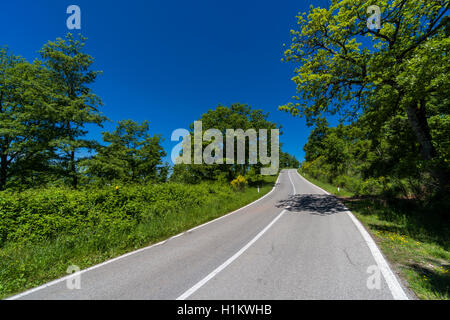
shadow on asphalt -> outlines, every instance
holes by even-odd
[[[289,211],[294,212],[306,212],[311,214],[320,215],[329,215],[347,211],[348,209],[335,197],[331,195],[305,194],[298,194],[289,197],[288,199],[280,201],[276,206],[279,208],[283,208]]]

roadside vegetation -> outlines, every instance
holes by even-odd
[[[256,185],[247,187],[242,186],[238,191],[231,185],[207,182],[191,185],[176,183],[137,185],[115,186],[75,190],[68,188],[33,189],[18,193],[8,191],[0,193],[0,299],[66,275],[67,268],[71,265],[76,265],[83,269],[125,253],[160,241],[237,209],[257,199],[272,189],[276,176],[263,178],[260,184],[259,194]]]
[[[247,152],[243,164],[177,164],[171,167],[162,160],[168,154],[162,147],[162,135],[152,133],[148,121],[120,120],[112,132],[103,132],[102,141],[90,140],[86,127],[103,125],[108,119],[102,112],[103,102],[90,88],[102,72],[91,69],[95,59],[84,52],[85,38],[68,34],[65,38],[47,42],[39,52],[39,57],[32,64],[4,47],[0,47],[0,298],[43,283],[63,275],[70,264],[84,268],[133,249],[161,240],[247,204],[270,190],[276,177],[267,178],[260,175],[261,164],[250,164]],[[304,118],[313,129],[305,146],[305,158],[299,172],[313,182],[339,196],[371,232],[390,261],[398,268],[418,297],[425,299],[449,299],[450,173],[450,79],[448,1],[409,0],[377,1],[382,13],[380,30],[367,29],[367,10],[372,1],[355,0],[351,2],[335,0],[327,8],[311,7],[310,13],[299,13],[297,26],[291,31],[292,42],[285,52],[285,60],[295,65],[293,80],[297,88],[297,95],[279,109]],[[227,129],[280,129],[280,125],[269,120],[269,114],[245,104],[237,103],[228,106],[219,105],[200,116],[203,131],[214,128],[222,132]],[[298,160],[280,150],[280,167],[299,168]],[[339,118],[339,125],[332,127],[326,119]]]
[[[318,186],[337,196],[355,215],[363,224],[370,233],[393,266],[407,282],[410,288],[419,299],[450,299],[450,225],[447,218],[443,217],[440,203],[424,203],[416,199],[394,198],[388,198],[381,195],[359,194],[341,187],[338,192],[337,185],[314,178],[304,170],[299,169],[300,174]]]
[[[297,26],[291,30],[292,42],[285,50],[285,60],[295,65],[293,81],[297,87],[297,95],[279,109],[306,119],[307,124],[314,127],[304,148],[305,158],[301,165],[300,173],[318,185],[340,197],[377,240],[384,253],[399,270],[420,299],[449,299],[450,224],[450,102],[448,94],[450,90],[449,29],[449,1],[405,0],[383,1],[336,1],[323,8],[311,5],[310,11],[297,14]],[[377,5],[381,12],[379,29],[369,28],[367,10],[370,5]]]
[[[149,121],[120,120],[112,131],[103,131],[101,141],[91,139],[87,127],[102,126],[109,119],[102,113],[103,102],[90,88],[102,72],[92,70],[94,58],[84,52],[86,38],[68,33],[65,38],[47,42],[39,52],[39,57],[32,63],[14,54],[6,47],[0,47],[0,299],[65,275],[68,267],[73,264],[83,269],[132,250],[160,241],[246,205],[265,194],[273,187],[276,176],[267,177],[260,174],[260,165],[237,164],[233,165],[176,165],[172,167],[162,159],[168,154],[162,147],[162,135],[152,134]],[[244,104],[236,103],[229,107],[221,105],[200,117],[204,122],[203,131],[212,128],[242,129],[255,128],[273,129],[280,126],[268,120],[268,114]],[[282,166],[299,166],[298,160],[282,151]]]

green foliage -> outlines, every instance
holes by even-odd
[[[449,183],[450,171],[446,161],[448,153],[448,136],[441,135],[449,129],[435,130],[431,126],[446,127],[449,108],[448,94],[450,90],[448,53],[450,49],[449,31],[448,1],[409,0],[353,1],[342,0],[332,2],[329,8],[311,7],[310,13],[299,13],[297,29],[291,30],[292,43],[285,53],[286,60],[296,64],[295,75],[292,79],[296,84],[298,94],[293,101],[279,108],[296,116],[304,116],[309,124],[317,124],[316,136],[320,139],[324,116],[339,114],[341,119],[351,121],[364,119],[371,124],[364,127],[373,143],[393,125],[397,117],[404,119],[395,130],[404,136],[391,136],[391,142],[401,142],[396,145],[400,150],[405,144],[416,148],[415,154],[420,154],[425,161],[420,174],[428,171],[443,192]],[[342,162],[347,160],[345,146],[338,137],[333,137],[334,131],[323,142],[331,154],[323,154],[336,176],[343,173]],[[381,31],[367,29],[367,7],[374,4],[380,7],[382,12]],[[309,147],[310,156],[317,158],[313,153],[323,146],[315,145],[315,150]],[[386,161],[395,161],[394,157],[383,155]],[[395,148],[395,144],[391,143],[389,148]],[[380,150],[384,146],[376,145]],[[399,153],[395,149],[394,156]]]
[[[103,132],[103,140],[110,145],[98,147],[98,153],[90,159],[84,161],[80,164],[86,168],[86,174],[101,184],[110,183],[116,181],[128,183],[129,182],[145,182],[158,180],[162,182],[166,180],[168,172],[167,166],[162,166],[161,158],[166,155],[161,145],[162,137],[159,135],[150,136],[148,132],[149,128],[149,123],[145,120],[141,125],[131,120],[121,120],[113,133]]]
[[[239,175],[236,179],[232,180],[230,184],[235,190],[239,190],[240,191],[247,187],[248,185],[248,181],[243,176]]]
[[[341,197],[345,204],[357,217],[371,233],[384,253],[395,266],[403,278],[407,280],[409,286],[420,299],[450,299],[450,269],[448,263],[450,259],[450,228],[446,214],[450,211],[450,202],[448,198],[441,201],[426,202],[415,199],[396,199],[373,196],[357,197],[352,193],[341,188],[338,192],[335,186],[313,179],[307,175],[308,179],[317,185],[334,194]],[[369,183],[373,183],[377,184],[376,180]],[[341,176],[336,179],[341,181]]]
[[[275,177],[265,177],[265,183],[261,185],[260,193],[254,188],[250,187],[237,192],[228,184],[206,182],[195,185],[190,185],[175,183],[121,185],[117,186],[73,190],[68,188],[52,188],[19,192],[5,191],[0,193],[0,298],[40,285],[66,274],[67,266],[73,264],[85,268],[141,247],[157,242],[211,220],[252,202],[272,189]]]
[[[264,182],[264,176],[260,174],[259,170],[254,167],[251,167],[245,176],[245,178],[248,182],[249,185],[262,185],[260,184]]]
[[[350,125],[340,125],[334,128],[329,128],[327,121],[319,119],[304,148],[306,161],[302,165],[302,170],[315,178],[347,189],[356,194],[363,194],[368,195],[383,194],[389,197],[413,197],[421,199],[427,196],[433,196],[438,188],[437,180],[433,173],[438,166],[443,173],[450,170],[449,164],[446,159],[449,152],[448,135],[444,138],[445,133],[449,133],[447,100],[443,98],[440,102],[430,98],[429,109],[429,120],[430,134],[440,155],[434,161],[424,161],[419,152],[421,146],[415,137],[407,114],[400,110],[393,114],[386,114],[386,109],[380,108],[366,111],[360,115],[358,120]],[[387,102],[383,96],[379,95],[377,97],[382,105]]]
[[[253,129],[257,132],[261,129],[269,130],[280,128],[277,124],[268,120],[268,114],[258,109],[254,109],[250,106],[239,103],[235,103],[228,107],[220,105],[213,109],[202,115],[198,120],[202,122],[202,134],[209,129],[217,129],[225,135],[226,129],[242,129],[244,132],[249,129]],[[237,164],[237,154],[236,139],[235,137],[234,157],[235,163],[232,165],[226,163],[226,152],[227,144],[225,138],[223,142],[223,164],[175,164],[171,180],[189,183],[196,183],[209,180],[216,181],[230,181],[239,175],[249,175],[251,168],[260,172],[261,164],[249,164],[249,142],[247,137],[245,143],[245,159],[244,164]],[[190,127],[191,131],[191,143],[194,144],[194,127],[192,123]],[[203,151],[209,143],[204,141]],[[192,146],[191,151],[193,160],[194,149]],[[270,133],[268,139],[268,146],[270,146]]]
[[[54,141],[54,145],[58,147],[59,153],[57,163],[73,187],[77,187],[79,176],[77,165],[78,159],[75,154],[80,148],[91,149],[98,145],[95,141],[83,139],[87,132],[84,128],[86,124],[95,124],[100,126],[105,119],[99,112],[98,107],[102,106],[101,100],[89,87],[101,72],[89,70],[95,59],[83,52],[86,39],[81,34],[77,40],[69,32],[64,39],[59,38],[44,45],[40,52],[44,65],[49,72],[51,87],[47,89],[51,97],[51,106],[54,110],[57,117],[58,125],[63,134],[60,138]]]
[[[87,123],[100,125],[106,119],[98,112],[98,107],[102,105],[100,98],[93,93],[89,87],[95,80],[99,72],[89,70],[94,58],[82,52],[86,39],[81,36],[77,40],[69,33],[66,38],[46,43],[40,52],[42,61],[36,60],[32,65],[19,57],[13,55],[4,48],[0,48],[0,190],[7,188],[21,189],[46,184],[57,184],[59,180],[70,183],[74,187],[78,186],[79,175],[77,163],[80,159],[76,155],[77,150],[94,148],[98,143],[83,138],[87,132],[84,127]]]
[[[185,209],[206,204],[213,190],[215,196],[222,197],[232,190],[222,185],[200,184],[193,186],[174,183],[166,184],[158,184],[119,186],[117,191],[112,187],[74,191],[67,188],[52,188],[41,190],[28,190],[20,193],[5,191],[0,194],[0,246],[6,242],[21,243],[52,240],[61,235],[76,235],[82,232],[111,232],[130,230],[142,221],[151,221],[155,216],[175,214]]]
[[[279,167],[280,169],[285,168],[293,168],[297,169],[300,165],[300,162],[293,156],[288,153],[282,152],[280,152],[280,163]]]
[[[49,103],[48,88],[50,84],[49,73],[37,63],[31,64],[27,62],[22,58],[12,55],[6,48],[0,48],[0,190],[10,187],[17,187],[42,183],[46,181],[45,173],[50,170],[49,160],[55,156],[55,149],[51,142],[60,135],[56,125],[55,111]],[[38,177],[32,173],[42,174]]]
[[[305,147],[305,161],[301,167],[303,171],[314,178],[343,187],[357,194],[383,194],[390,197],[412,197],[420,199],[429,198],[439,195],[436,180],[431,174],[433,164],[428,161],[424,161],[418,153],[419,145],[415,140],[407,119],[405,115],[398,115],[393,117],[378,128],[374,129],[372,114],[368,113],[353,124],[330,127],[323,123],[312,131]],[[433,121],[431,125],[431,132],[436,141],[442,141],[441,133],[449,131],[447,119],[443,116],[441,121]],[[447,154],[450,150],[447,142],[438,145],[443,154]],[[440,167],[449,170],[449,162],[441,161]]]
[[[291,47],[285,51],[286,60],[300,64],[293,81],[298,85],[298,92],[302,95],[295,100],[312,101],[310,106],[298,102],[282,107],[294,114],[303,115],[310,121],[320,120],[323,112],[337,113],[346,101],[354,111],[367,106],[367,95],[375,94],[385,86],[398,87],[393,84],[403,86],[404,77],[409,77],[410,81],[415,81],[410,87],[416,90],[407,94],[418,94],[417,90],[421,90],[432,81],[443,81],[449,83],[445,78],[437,79],[436,75],[444,76],[448,67],[439,45],[445,46],[448,41],[445,34],[447,18],[441,19],[447,11],[449,5],[444,1],[414,1],[410,0],[380,1],[366,1],[358,0],[351,3],[347,1],[334,1],[329,8],[312,7],[309,13],[298,13],[298,28],[290,31],[293,37]],[[379,32],[367,28],[367,8],[374,3],[382,9],[382,28]],[[373,42],[371,50],[361,47],[362,36]],[[436,70],[436,74],[424,72],[428,67]],[[431,51],[432,58],[427,56],[427,50]]]
[[[346,176],[347,175],[342,175],[335,178],[332,183],[336,186],[342,188],[344,188],[356,194],[358,194],[362,193],[361,186],[362,184],[360,180],[354,177]]]
[[[380,181],[379,180],[379,179],[374,178],[370,178],[362,182],[360,189],[358,193],[360,194],[367,195],[373,195],[380,194],[381,189],[382,191],[382,186]]]

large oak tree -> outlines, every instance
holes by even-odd
[[[363,112],[377,112],[380,123],[399,112],[406,112],[410,126],[419,144],[423,160],[432,161],[438,158],[437,149],[433,141],[429,125],[429,111],[431,102],[446,92],[450,92],[450,85],[448,77],[450,66],[448,53],[450,49],[448,12],[450,1],[442,0],[378,0],[374,1],[352,0],[332,1],[329,8],[311,7],[310,12],[299,14],[297,28],[291,31],[293,38],[289,49],[285,51],[286,60],[296,64],[295,75],[292,80],[296,83],[298,92],[293,101],[279,108],[294,115],[305,116],[309,124],[313,124],[328,114],[339,114],[343,120],[357,119]],[[378,5],[381,10],[381,30],[368,29],[367,21],[371,13],[367,13],[369,5]],[[433,168],[433,174],[442,182],[446,183],[446,174],[441,170]],[[448,106],[441,109],[449,111]]]

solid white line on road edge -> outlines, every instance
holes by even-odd
[[[278,220],[280,219],[282,215],[287,211],[284,210],[275,218],[260,232],[249,242],[235,254],[200,281],[177,298],[176,300],[185,300],[194,293],[215,276],[229,265],[241,255],[254,243]]]
[[[353,222],[361,234],[363,238],[370,250],[377,264],[379,269],[383,275],[387,283],[392,295],[395,300],[408,300],[408,297],[401,286],[376,244],[369,234],[355,216],[349,211],[346,212]]]
[[[297,170],[295,170],[298,175],[301,179],[305,181],[314,187],[320,190],[325,193],[325,194],[330,195],[330,193],[319,187],[314,184],[299,174]]]
[[[387,283],[392,295],[395,300],[407,300],[409,299],[400,284],[398,280],[390,268],[387,262],[373,239],[364,227],[354,215],[347,208],[346,212],[360,233],[368,247],[376,263]],[[301,178],[317,188],[329,195],[331,194],[317,186],[302,176],[296,171]]]
[[[297,194],[296,193],[296,189],[294,184],[291,178],[290,171],[289,169],[288,173],[289,179],[293,188],[293,193],[294,191],[293,195]]]
[[[169,240],[175,237],[177,237],[203,227],[214,222],[216,222],[228,216],[246,208],[252,205],[268,196],[274,191],[276,186],[279,182],[279,181],[281,174],[279,174],[274,186],[271,191],[262,197],[247,205],[236,210],[232,212],[222,216],[198,226],[184,232],[169,239]]]
[[[19,294],[5,299],[6,300],[15,300],[25,296],[46,288],[54,285],[84,273],[98,268],[126,257],[163,244],[169,240],[169,239],[157,243],[128,253],[112,259],[91,267],[80,271],[55,280],[35,288],[31,289]]]
[[[172,239],[174,239],[184,234],[188,233],[222,219],[226,217],[244,209],[260,201],[271,194],[275,190],[276,186],[279,182],[281,176],[281,172],[278,177],[272,190],[262,197],[245,206],[227,214],[205,223],[201,225],[188,230],[155,244],[133,251],[104,262],[80,271],[75,274],[71,274],[47,283],[38,287],[31,289],[19,294],[9,297],[4,300],[15,300],[41,290],[72,278],[75,276],[94,270],[98,268],[127,257],[141,252],[155,247],[163,244]]]

